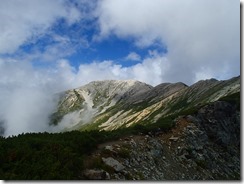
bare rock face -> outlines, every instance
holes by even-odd
[[[202,128],[202,129],[206,131],[209,138],[210,138],[218,144],[221,145],[225,146],[225,147],[229,145],[239,145],[240,143],[240,115],[235,106],[234,106],[229,103],[222,101],[217,101],[200,109],[196,117],[198,120],[198,122]]]
[[[110,108],[122,103],[125,104],[130,101],[133,96],[149,91],[153,87],[147,84],[134,80],[107,80],[103,81],[94,81],[90,83],[79,88],[74,89],[67,91],[60,96],[60,101],[56,111],[52,117],[51,124],[57,124],[61,122],[66,117],[74,114],[78,117],[72,119],[71,125],[67,127],[72,129],[80,128],[82,125],[93,122],[96,117],[108,110]],[[72,127],[72,124],[76,126]]]
[[[182,83],[178,82],[180,83],[173,83],[175,84],[167,83],[163,83],[159,85],[158,85],[151,89],[143,93],[138,94],[134,96],[130,99],[131,103],[135,103],[135,104],[141,101],[141,100],[148,101],[151,103],[155,102],[154,103],[166,98],[173,94],[185,89],[189,88],[188,87],[186,84]]]

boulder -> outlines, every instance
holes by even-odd
[[[103,162],[107,165],[111,167],[116,171],[118,172],[121,171],[125,168],[122,164],[113,158],[111,157],[107,157],[109,158],[102,158]]]

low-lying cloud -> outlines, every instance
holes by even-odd
[[[23,132],[29,132],[50,131],[49,122],[49,117],[51,113],[55,111],[58,100],[54,95],[54,94],[71,87],[68,83],[69,81],[63,80],[62,74],[61,70],[57,66],[57,69],[52,71],[38,70],[33,67],[30,63],[24,62],[2,61],[1,59],[0,68],[0,114],[0,120],[2,125],[4,129],[4,135],[6,136],[19,134]]]

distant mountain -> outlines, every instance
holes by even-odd
[[[176,83],[163,83],[157,86],[153,87],[145,83],[134,80],[113,80],[95,81],[81,87],[67,91],[61,94],[59,104],[56,112],[53,113],[50,124],[57,125],[63,125],[63,130],[90,130],[94,129],[105,130],[111,130],[129,127],[138,124],[142,124],[142,125],[155,123],[166,117],[183,113],[188,111],[192,111],[209,103],[214,102],[223,97],[240,92],[240,76],[227,80],[219,81],[215,79],[202,80],[190,86],[180,82]]]

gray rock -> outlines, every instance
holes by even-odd
[[[178,141],[179,137],[176,137],[172,136],[168,139],[171,141],[175,141],[174,142]]]
[[[112,146],[108,145],[104,147],[106,148],[105,149],[113,152],[114,151]]]
[[[152,149],[150,152],[153,158],[154,157],[159,157],[162,153],[162,151],[157,149]]]
[[[121,171],[125,168],[122,164],[113,158],[111,157],[107,157],[109,158],[102,158],[103,162],[107,165],[111,167],[116,171],[118,172]]]

